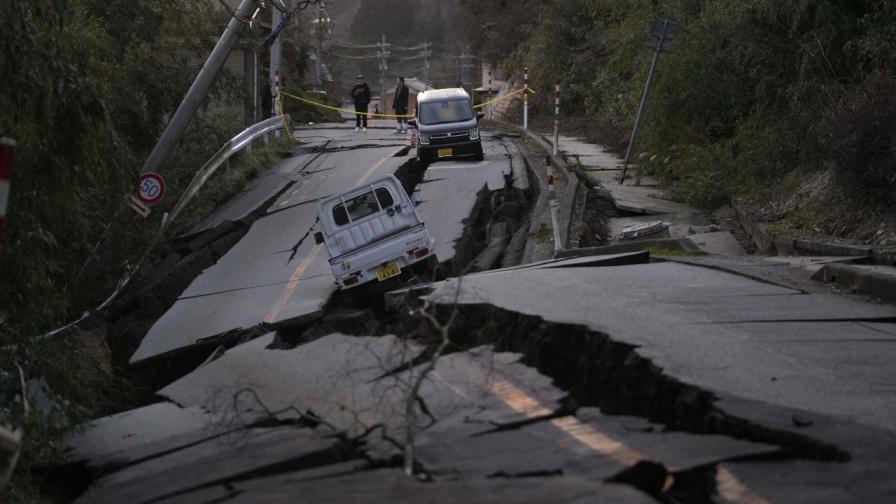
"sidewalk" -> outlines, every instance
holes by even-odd
[[[670,238],[674,239],[689,238],[705,253],[725,255],[746,255],[745,251],[731,233],[714,224],[705,212],[665,198],[659,181],[650,176],[642,176],[636,180],[634,167],[630,166],[625,184],[620,184],[623,160],[599,145],[591,144],[575,138],[561,135],[559,140],[561,156],[571,168],[579,168],[595,186],[601,186],[609,192],[619,214],[608,220],[611,242],[627,241],[622,239],[623,231],[637,229],[633,226],[644,228],[636,239]],[[651,229],[661,229],[667,226],[649,226],[658,222],[668,223],[668,228],[652,234]],[[553,137],[544,134],[543,138],[553,147]]]
[[[896,302],[896,272],[894,268],[896,249],[821,242],[771,234],[763,227],[747,220],[735,202],[730,211],[731,219],[715,219],[705,212],[664,198],[663,191],[659,181],[649,176],[635,177],[636,167],[630,166],[625,184],[620,183],[623,160],[600,146],[571,137],[561,135],[559,139],[560,152],[569,167],[582,173],[596,186],[607,190],[618,213],[608,219],[609,244],[634,243],[641,240],[686,239],[688,247],[692,244],[702,252],[719,256],[747,256],[742,243],[747,240],[762,255],[761,262],[771,265],[786,264],[803,270],[821,285],[832,284],[842,291],[866,295],[885,301]],[[553,147],[553,138],[547,135],[539,136]],[[732,233],[733,230],[746,240],[739,242]],[[638,237],[630,236],[640,229]]]

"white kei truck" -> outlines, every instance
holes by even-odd
[[[397,178],[393,176],[387,176],[347,192],[322,199],[319,204],[319,220],[322,230],[314,234],[316,244],[325,244],[330,256],[329,264],[339,288],[344,290],[357,287],[373,281],[382,282],[401,275],[405,271],[416,265],[433,268],[437,263],[433,249],[433,240],[417,213],[415,203],[408,195]]]

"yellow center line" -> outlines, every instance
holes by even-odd
[[[360,186],[368,180],[378,168],[382,166],[386,161],[395,156],[395,155],[406,147],[402,147],[395,150],[391,151],[391,153],[377,162],[372,167],[368,169],[366,173],[360,177],[355,186],[356,187]]]
[[[264,318],[265,323],[273,323],[276,319],[282,309],[290,299],[300,282],[305,271],[322,249],[322,245],[316,245],[305,259],[301,261],[291,276],[288,283],[282,292],[278,300]]]
[[[573,416],[566,416],[551,420],[550,424],[579,443],[625,466],[632,466],[642,460],[649,460],[648,456],[633,449],[603,433],[593,425],[584,423]],[[507,381],[498,379],[490,385],[490,391],[512,409],[530,418],[543,416],[553,413],[551,409],[543,405],[536,399]],[[727,502],[742,504],[769,504],[766,500],[751,490],[726,468],[718,466],[716,477],[719,495]],[[673,483],[670,479],[666,485],[666,489]]]

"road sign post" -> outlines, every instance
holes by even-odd
[[[674,39],[678,32],[679,24],[675,21],[668,18],[660,18],[655,21],[652,30],[652,34],[656,39],[656,45],[647,46],[654,50],[654,54],[645,87],[636,117],[632,133],[624,160],[622,176],[619,182],[620,184],[624,183],[626,176],[628,166],[633,151],[643,114],[645,110],[660,54],[664,51],[664,44]]]
[[[128,202],[131,208],[135,210],[140,216],[145,218],[148,217],[151,212],[150,208],[141,201],[140,198],[133,194],[129,196]]]

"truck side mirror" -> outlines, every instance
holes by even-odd
[[[320,245],[324,243],[324,237],[322,233],[323,232],[316,232],[314,235],[314,239],[316,244]]]
[[[411,119],[407,121],[407,123],[410,127],[417,128],[417,123],[416,119]]]
[[[485,117],[485,113],[483,112],[477,112],[476,115],[476,120],[478,121],[484,118]]]
[[[414,191],[411,196],[411,199],[415,207],[420,205],[422,202],[422,197],[420,191]]]

